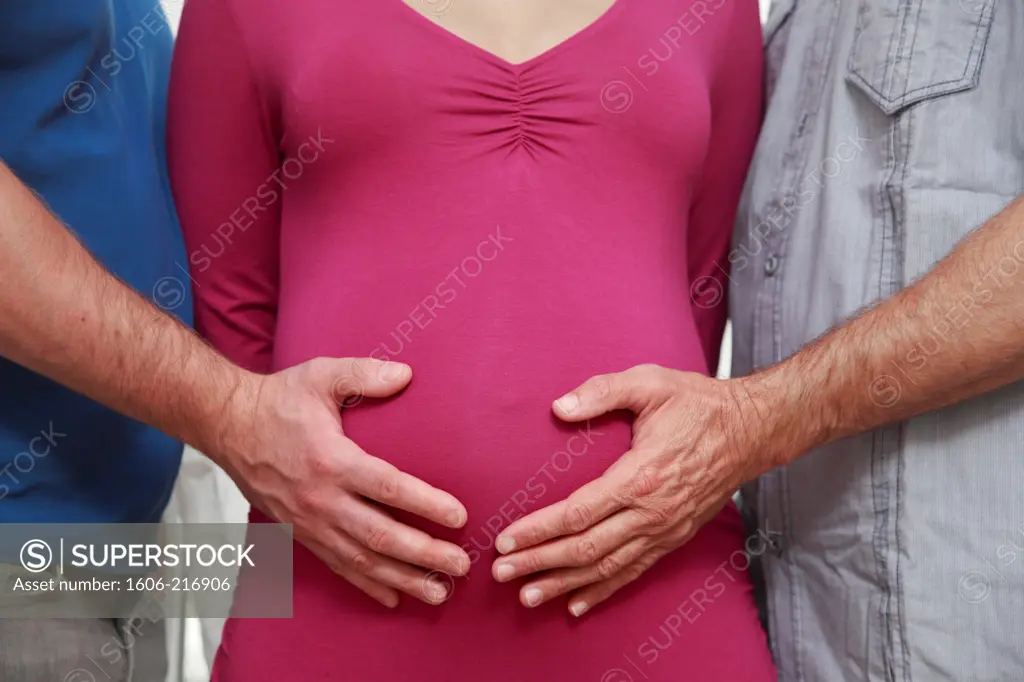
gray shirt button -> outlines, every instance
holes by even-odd
[[[767,259],[765,265],[765,274],[770,277],[774,275],[778,269],[779,265],[779,258],[775,255],[770,255]]]

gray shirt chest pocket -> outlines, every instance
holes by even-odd
[[[976,85],[992,23],[995,0],[859,0],[860,4],[853,42],[847,65],[847,80],[859,89],[887,114],[892,115],[916,103],[931,98],[971,89]]]

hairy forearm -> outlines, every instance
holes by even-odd
[[[1024,378],[1024,199],[1020,199],[962,241],[953,252],[908,288],[836,328],[785,361],[741,380],[742,394],[770,419],[768,440],[774,444],[768,456],[779,465],[823,443],[951,405]]]
[[[0,269],[4,280],[0,292],[0,354],[116,410],[212,453],[221,449],[217,442],[221,414],[234,391],[248,389],[248,374],[227,361],[182,324],[156,308],[104,269],[22,183],[0,162]]]

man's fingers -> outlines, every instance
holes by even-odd
[[[652,549],[607,579],[584,587],[570,597],[569,604],[569,610],[574,616],[579,617],[596,606],[609,598],[618,591],[641,576],[667,552],[661,549]]]
[[[334,572],[349,582],[372,598],[388,608],[394,608],[400,603],[399,591],[380,583],[361,572],[349,566],[343,554],[350,555],[356,545],[343,539],[332,538],[324,539],[303,538],[301,542]]]
[[[398,591],[382,584],[362,574],[347,568],[340,568],[337,572],[339,575],[372,598],[388,608],[394,608],[399,604],[400,600]]]
[[[327,549],[328,557],[320,556],[337,573],[343,576],[347,573],[357,573],[367,579],[402,592],[431,605],[443,603],[450,595],[449,588],[443,580],[437,580],[438,571],[427,571],[379,554],[361,545],[353,538],[344,533],[339,532],[334,534],[333,541]]]
[[[593,376],[576,389],[553,401],[553,410],[560,419],[572,422],[584,421],[615,410],[629,410],[639,414],[649,403],[654,394],[660,395],[667,382],[665,369],[654,365],[641,365],[619,373]]]
[[[416,566],[443,571],[455,576],[461,576],[467,573],[471,564],[468,554],[457,545],[434,538],[422,531],[400,523],[386,513],[363,499],[345,495],[340,502],[340,522],[344,531],[358,541],[375,552]]]
[[[507,554],[529,548],[557,537],[581,533],[625,506],[621,491],[628,480],[621,471],[611,470],[603,476],[581,487],[564,500],[532,513],[514,522],[500,533],[496,541],[498,553]]]
[[[346,473],[346,482],[348,489],[384,505],[412,513],[451,528],[460,528],[467,522],[468,515],[463,505],[453,496],[401,471],[389,463],[360,451],[353,464]]]
[[[639,531],[647,524],[643,516],[632,510],[626,509],[613,515],[580,534],[565,537],[499,558],[492,566],[492,575],[498,582],[505,582],[526,575],[559,568],[584,567],[595,565],[618,548],[628,543],[635,537],[645,548],[648,541],[643,537],[638,537]],[[579,585],[573,585],[569,590]]]
[[[450,588],[444,580],[438,578],[439,571],[426,571],[414,566],[385,557],[378,555],[372,561],[368,577],[392,587],[430,605],[438,605],[450,598]]]
[[[532,608],[561,595],[591,584],[612,579],[626,567],[631,565],[648,551],[647,542],[643,539],[636,539],[625,544],[595,563],[582,567],[556,570],[526,584],[520,591],[520,600],[523,605]]]

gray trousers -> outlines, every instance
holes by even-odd
[[[167,671],[163,621],[96,619],[0,619],[0,682],[163,682]]]

